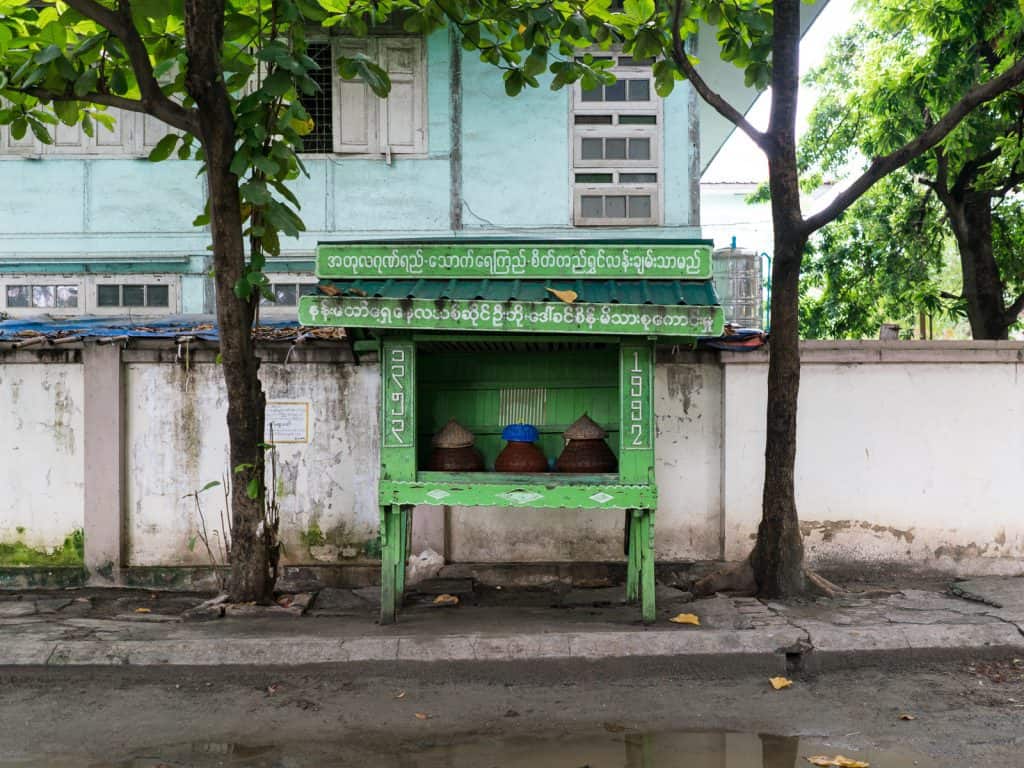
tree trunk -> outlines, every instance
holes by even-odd
[[[264,531],[264,432],[265,400],[258,374],[259,364],[251,334],[256,298],[239,299],[233,288],[244,272],[245,253],[238,177],[229,170],[235,149],[234,122],[220,64],[224,7],[223,0],[185,0],[186,45],[188,57],[187,86],[198,107],[201,139],[205,156],[221,359],[227,393],[230,469],[232,473],[231,510],[231,572],[228,590],[232,600],[266,602],[272,597],[271,558]]]
[[[800,376],[798,290],[800,262],[807,236],[787,232],[788,227],[777,222],[775,226],[775,247],[772,275],[771,324],[767,397],[765,468],[761,521],[751,559],[759,595],[767,597],[787,597],[804,592],[803,547],[795,499],[794,473],[796,453],[797,410]]]
[[[974,339],[1004,340],[1008,338],[1008,323],[1003,284],[993,251],[992,228],[991,194],[984,191],[969,190],[950,201],[948,214],[957,242],[962,268],[963,295],[967,302],[968,317]]]
[[[803,252],[808,236],[801,214],[796,156],[795,121],[798,85],[799,2],[778,0],[775,4],[775,30],[773,42],[773,96],[768,138],[769,182],[771,191],[774,240],[767,404],[765,467],[762,518],[750,560],[759,596],[788,597],[804,592],[803,549],[795,500],[794,473],[796,450],[797,407],[800,373],[798,287]]]

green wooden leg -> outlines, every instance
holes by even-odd
[[[639,531],[640,515],[639,510],[627,510],[627,552],[628,556],[627,567],[627,577],[626,596],[627,602],[636,602],[640,596],[640,538]]]
[[[396,566],[396,588],[395,597],[396,609],[400,610],[404,597],[405,586],[406,566],[408,559],[412,529],[412,513],[413,507],[409,505],[402,505],[398,514],[399,526],[398,544],[400,549]]]
[[[396,591],[395,544],[397,537],[395,528],[397,515],[393,514],[391,506],[382,506],[380,531],[381,539],[381,607],[380,619],[381,624],[391,624],[395,622],[396,616],[396,604],[395,599]]]
[[[654,510],[642,510],[641,539],[639,546],[641,553],[641,582],[642,616],[644,623],[650,624],[656,620],[655,586],[654,549],[654,536],[655,514]]]

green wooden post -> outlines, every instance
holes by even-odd
[[[654,485],[653,469],[654,465],[653,377],[654,347],[651,341],[623,341],[620,346],[620,440],[619,467],[620,481],[624,484]]]
[[[628,541],[628,555],[626,597],[628,602],[634,602],[638,600],[640,595],[640,537],[638,533],[639,510],[632,509],[627,511],[628,521],[627,531]]]
[[[381,426],[381,476],[383,480],[413,481],[416,473],[416,452],[415,343],[408,339],[385,338],[382,343],[381,375],[382,379]],[[404,592],[408,509],[395,504],[382,505],[381,624],[394,623]]]
[[[619,464],[620,482],[627,484],[654,485],[654,434],[653,389],[654,349],[653,341],[623,341],[620,346],[620,441]],[[627,600],[642,599],[642,619],[648,623],[655,621],[654,566],[654,534],[652,509],[633,509],[631,519],[629,549],[629,565],[627,571]]]
[[[381,611],[380,618],[381,624],[393,624],[396,619],[396,590],[395,577],[396,573],[394,548],[397,536],[395,529],[395,516],[392,512],[392,506],[381,505],[381,542],[382,546],[381,555]]]
[[[655,585],[654,538],[655,511],[651,509],[641,511],[641,518],[640,533],[643,539],[640,546],[641,554],[641,573],[640,577],[642,606],[641,611],[644,623],[650,624],[656,620]]]
[[[396,589],[395,596],[396,608],[400,610],[404,596],[405,587],[406,565],[409,553],[412,528],[412,513],[413,507],[409,505],[400,505],[398,514],[399,522],[399,546],[398,561],[396,565]]]

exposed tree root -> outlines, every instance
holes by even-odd
[[[805,567],[803,570],[805,582],[809,593],[824,597],[833,598],[850,595],[849,591],[833,583],[814,571]]]
[[[718,593],[723,593],[738,596],[757,596],[758,587],[753,569],[748,559],[714,572],[698,580],[690,589],[695,597],[708,597]],[[805,567],[803,571],[805,580],[805,596],[811,596],[831,598],[848,597],[881,597],[899,594],[899,590],[876,588],[864,590],[851,590],[838,586],[813,570]]]
[[[698,580],[691,589],[695,597],[708,597],[718,593],[725,593],[740,596],[754,596],[757,592],[757,585],[753,569],[748,558],[741,562],[714,572]]]

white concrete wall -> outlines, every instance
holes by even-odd
[[[797,498],[809,560],[820,565],[894,566],[966,574],[1024,572],[1024,519],[1020,480],[1024,451],[1024,345],[1018,343],[854,343],[804,344],[796,476]],[[767,356],[764,352],[716,354],[662,351],[656,373],[658,514],[657,556],[665,560],[739,559],[747,554],[761,513]],[[311,402],[311,442],[279,446],[282,529],[287,563],[340,563],[372,560],[376,557],[379,367],[333,361],[334,354],[284,365],[264,363],[262,374],[268,399]],[[229,471],[222,376],[210,353],[186,367],[166,351],[128,352],[124,362],[126,563],[132,565],[206,564],[208,559],[196,537],[200,522],[186,494]],[[0,542],[53,550],[83,524],[83,373],[73,350],[44,354],[26,351],[0,356],[0,484]],[[450,553],[454,561],[610,560],[622,558],[622,514],[597,511],[455,510],[451,514]],[[219,529],[223,493],[215,488],[202,495],[209,530]],[[434,548],[445,538],[431,531]]]
[[[63,546],[66,538],[84,526],[83,487],[83,385],[82,364],[75,362],[50,362],[38,364],[34,355],[23,353],[17,356],[22,362],[0,359],[0,525],[0,544],[14,544],[19,541],[31,549],[50,552]],[[73,358],[73,353],[60,358]]]
[[[1024,453],[1024,362],[970,362],[977,354],[922,355],[920,361],[913,361],[890,345],[895,359],[839,363],[833,354],[805,354],[799,401],[796,477],[797,503],[809,561],[831,566],[853,561],[867,564],[912,566],[921,570],[973,573],[1019,573],[1024,571],[1024,519],[1020,480]],[[760,363],[726,365],[724,482],[726,558],[739,559],[748,553],[761,511],[767,366]],[[885,345],[861,345],[865,350]]]
[[[260,367],[267,399],[311,402],[311,432],[309,444],[281,444],[278,449],[278,484],[285,563],[334,562],[373,555],[378,524],[376,493],[378,462],[376,457],[379,374],[377,366],[303,363]],[[201,541],[195,539],[202,524],[192,499],[182,497],[214,480],[222,482],[228,473],[226,402],[219,366],[207,363],[196,365],[137,363],[128,365],[126,379],[128,564],[135,565],[207,564],[209,560]],[[208,530],[219,529],[225,499],[220,486],[200,495]]]

